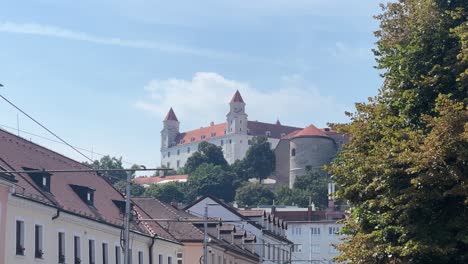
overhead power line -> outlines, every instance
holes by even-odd
[[[35,119],[27,113],[6,98],[2,95],[0,93],[0,97],[4,100],[9,104],[19,111],[38,125],[44,129],[62,142],[74,150],[82,156],[84,157],[92,163],[94,161],[86,155],[76,148],[63,139],[53,132],[40,122]]]

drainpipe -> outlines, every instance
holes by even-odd
[[[52,219],[53,220],[57,219],[60,215],[60,210],[61,209],[57,208],[57,212],[56,215],[53,216]]]
[[[149,264],[153,264],[153,256],[152,251],[157,235],[154,235],[152,238],[151,242],[149,246]]]

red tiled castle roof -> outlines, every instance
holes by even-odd
[[[285,137],[283,138],[290,139],[302,137],[316,136],[325,137],[329,137],[325,131],[316,127],[313,125],[309,125],[309,126],[301,130],[292,132]]]

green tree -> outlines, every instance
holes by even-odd
[[[302,191],[302,195],[305,195],[307,200],[307,205],[309,202],[309,198],[314,204],[320,208],[326,208],[328,204],[328,185],[329,181],[328,177],[312,170],[308,170],[305,176],[301,176],[296,178],[294,185],[294,190],[298,190]]]
[[[302,207],[308,207],[309,205],[309,200],[307,192],[301,189],[292,189],[288,187],[290,186],[284,185],[275,190],[275,194],[277,203],[283,205],[296,205]]]
[[[333,126],[340,131],[352,137],[329,169],[339,187],[337,195],[348,201],[352,211],[343,230],[348,236],[339,248],[342,252],[337,261],[351,263],[468,263],[468,188],[466,184],[468,175],[468,113],[466,105],[468,101],[467,57],[468,28],[467,21],[468,1],[401,0],[383,5],[383,13],[377,17],[381,22],[380,29],[376,34],[378,38],[376,54],[379,68],[383,70],[384,84],[378,95],[367,103],[356,104],[356,112],[350,115],[351,124]]]
[[[260,136],[262,137],[254,137],[251,141],[252,143],[246,154],[246,155],[242,161],[242,169],[247,172],[249,178],[256,178],[262,180],[268,177],[274,172],[276,164],[276,159],[275,154],[271,148],[270,144],[266,137]],[[246,178],[245,176],[241,176],[242,178]]]
[[[223,153],[221,148],[213,144],[203,141],[198,146],[198,151],[194,153],[188,158],[186,163],[184,167],[184,173],[190,174],[196,170],[200,165],[205,163],[210,164],[222,166],[224,168],[226,168],[228,164],[224,157]]]
[[[93,169],[124,169],[123,165],[122,164],[122,157],[118,158],[109,156],[110,155],[105,155],[107,156],[103,156],[100,160],[96,160],[92,163],[84,162],[82,163],[92,168]],[[111,183],[114,184],[119,181],[124,180],[128,177],[127,176],[126,172],[122,171],[114,171],[112,172],[104,172],[100,173]]]
[[[188,178],[189,200],[194,200],[197,196],[212,195],[218,198],[223,199],[227,202],[233,201],[235,191],[233,187],[233,180],[235,176],[231,171],[225,170],[222,166],[205,163],[199,166]]]
[[[239,206],[245,207],[250,206],[250,207],[262,204],[272,205],[275,195],[271,190],[264,186],[258,183],[246,183],[241,187],[236,190],[235,200]]]
[[[148,187],[145,191],[144,195],[154,197],[166,203],[170,203],[174,201],[179,202],[184,202],[186,198],[184,194],[184,187],[185,183],[171,182],[164,184],[154,184]]]
[[[131,186],[131,195],[135,197],[141,196],[145,191],[145,188],[141,185],[136,183],[132,183]],[[115,183],[114,186],[117,190],[124,194],[126,193],[126,180],[122,180]]]

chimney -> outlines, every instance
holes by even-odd
[[[178,209],[178,204],[174,199],[171,203],[171,206],[176,209],[178,210],[179,208]]]

